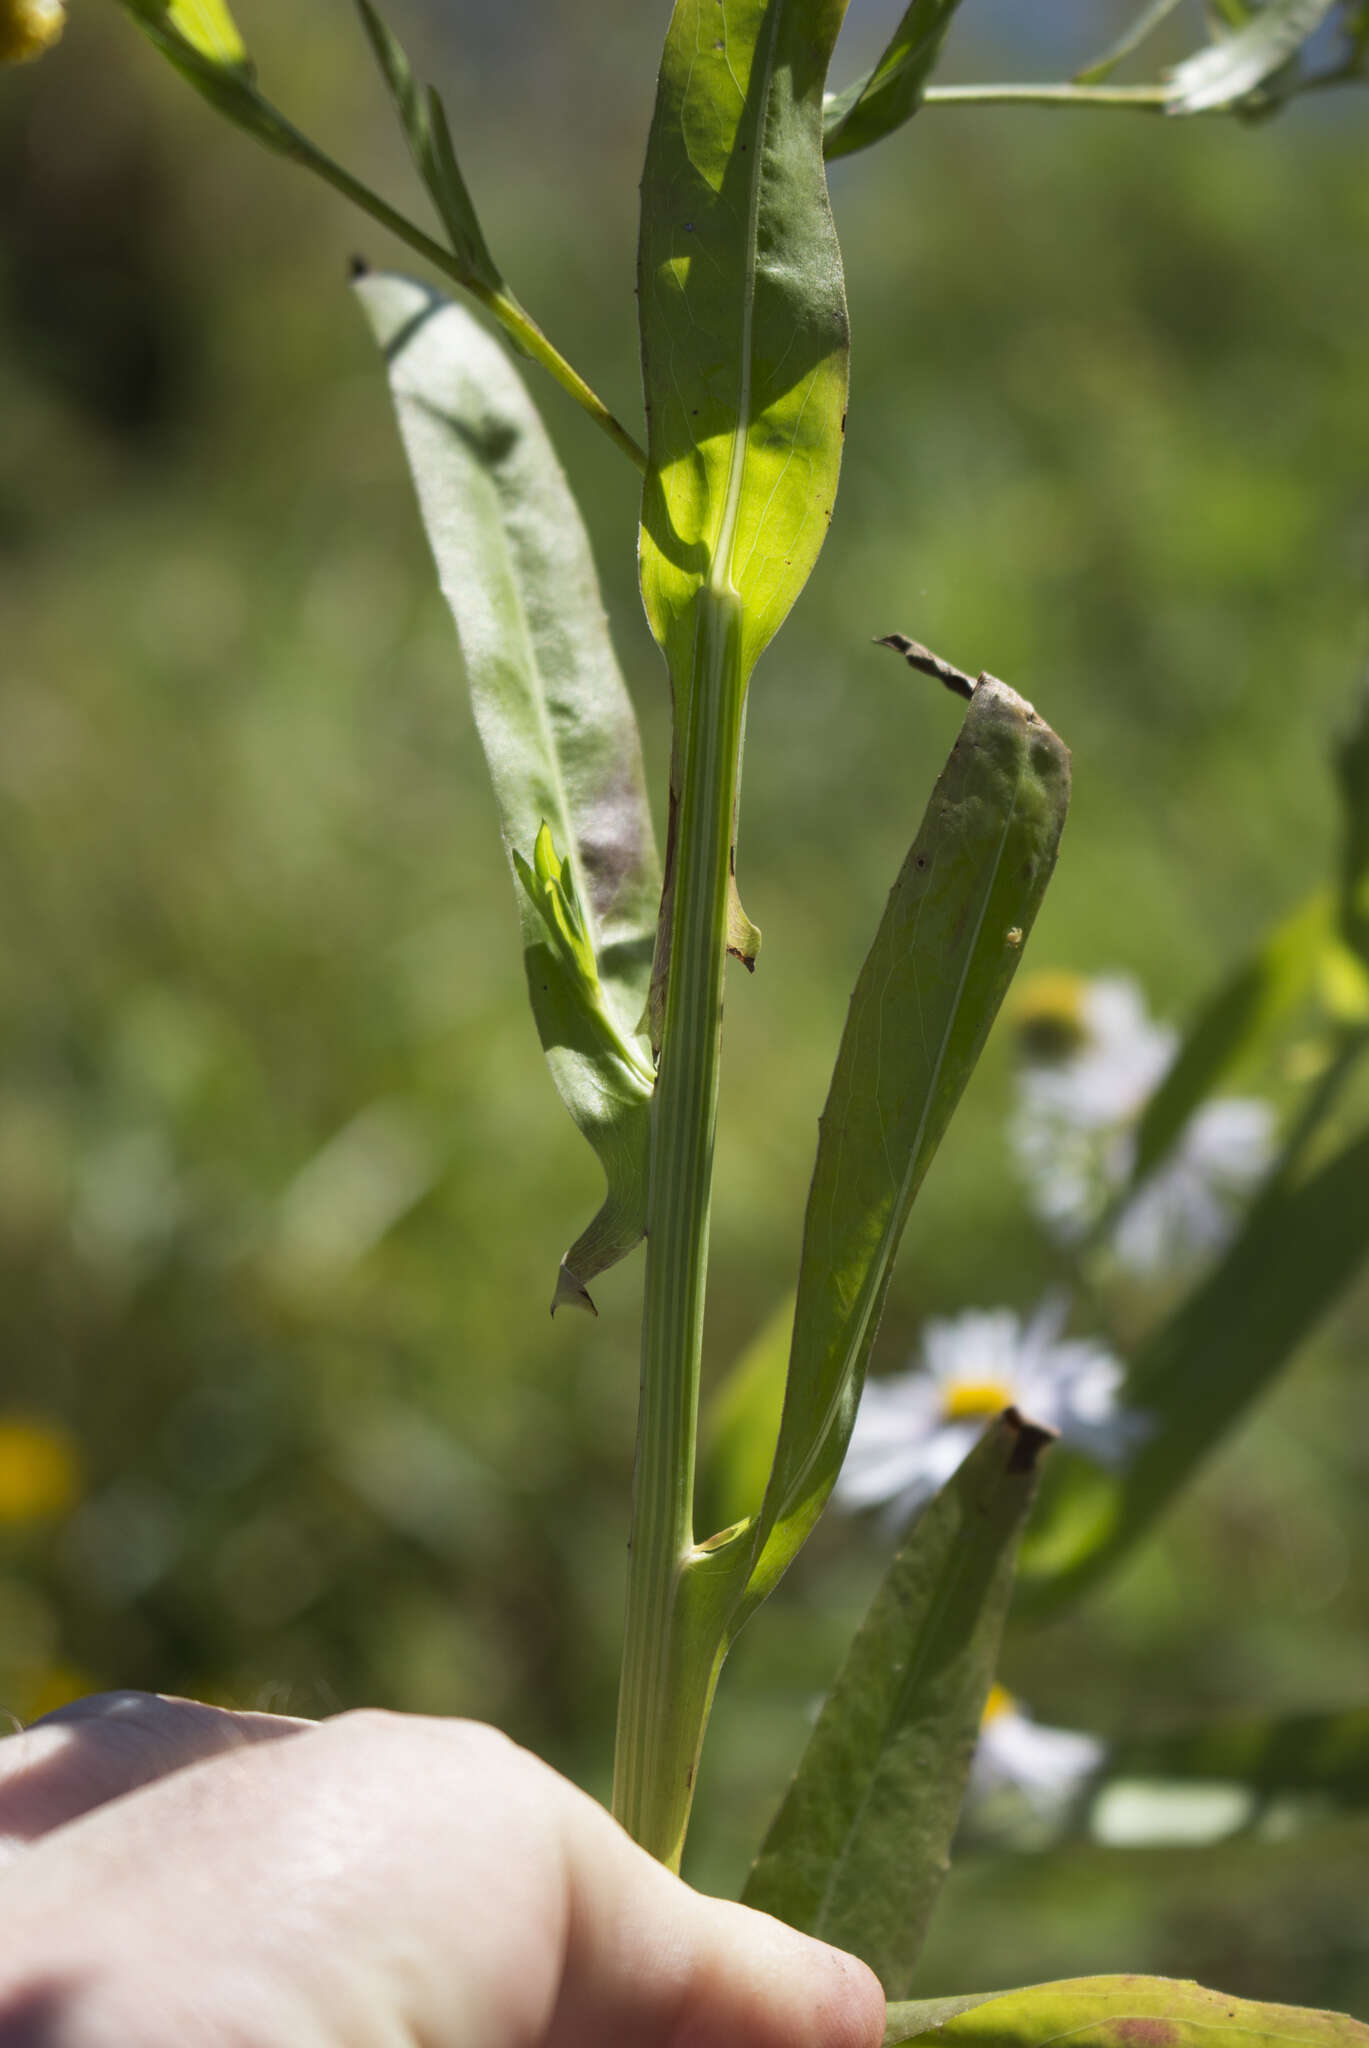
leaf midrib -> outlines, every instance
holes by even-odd
[[[752,144],[752,162],[748,191],[737,411],[723,510],[706,586],[711,593],[736,592],[731,575],[731,561],[739,521],[752,420],[753,356],[757,236],[761,198],[764,183],[765,137],[770,115],[779,21],[787,0],[773,0],[767,12],[763,60],[759,45],[748,79],[747,100],[752,100],[757,63],[762,64],[759,112]]]

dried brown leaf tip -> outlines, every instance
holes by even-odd
[[[896,634],[876,637],[874,644],[886,646],[901,654],[910,666],[940,681],[952,692],[968,700],[973,697],[978,681],[906,635]]]
[[[1049,1427],[1032,1422],[1023,1416],[1017,1407],[1011,1406],[1004,1411],[1003,1420],[1015,1432],[1015,1439],[1009,1458],[1007,1469],[1010,1474],[1028,1474],[1035,1470],[1042,1454],[1058,1437],[1059,1432]]]

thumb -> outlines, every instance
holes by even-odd
[[[547,2048],[598,2048],[607,2040],[619,2048],[828,2048],[879,2048],[885,2030],[885,1998],[878,1980],[862,1962],[753,1909],[700,1896],[648,1856],[587,1799],[570,1821],[567,1862],[569,1917],[564,1969],[554,2022],[546,2035]]]

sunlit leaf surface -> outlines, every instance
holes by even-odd
[[[505,844],[516,872],[530,997],[554,1080],[569,1110],[601,1158],[609,1183],[607,1203],[564,1260],[557,1299],[587,1302],[586,1283],[640,1240],[644,1227],[646,1150],[652,1073],[641,1038],[660,885],[635,719],[614,658],[583,524],[537,413],[502,348],[462,309],[401,276],[363,276],[356,287],[386,360],[402,433],[442,586],[457,625],[478,729],[495,790]]]
[[[924,2039],[932,2033],[949,2048],[1045,2048],[1046,2043],[1068,2041],[1071,2048],[1223,2048],[1262,2048],[1363,2048],[1369,2041],[1369,2028],[1345,2015],[1239,1999],[1181,1980],[1125,1975],[1073,1979],[1019,1990],[890,2007],[886,2048]]]

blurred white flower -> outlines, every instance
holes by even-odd
[[[1061,1242],[1077,1242],[1129,1180],[1141,1113],[1173,1061],[1178,1034],[1150,1019],[1139,987],[1128,978],[1050,975],[1028,986],[1018,1010],[1024,1058],[1010,1137],[1036,1213]],[[1226,1242],[1235,1212],[1263,1173],[1271,1156],[1275,1119],[1270,1105],[1250,1098],[1213,1098],[1196,1111],[1165,1161],[1124,1208],[1112,1232],[1111,1247],[1119,1264],[1146,1275],[1186,1266]]]
[[[1145,1419],[1119,1407],[1117,1399],[1123,1366],[1095,1339],[1062,1339],[1069,1300],[1056,1294],[1047,1298],[1028,1323],[1007,1308],[930,1320],[922,1331],[920,1363],[904,1373],[867,1382],[836,1491],[837,1502],[851,1510],[885,1504],[889,1523],[900,1525],[944,1484],[981,1436],[986,1423],[1009,1405],[1101,1463],[1119,1462],[1146,1431]]]
[[[968,1783],[968,1797],[979,1802],[1007,1789],[1019,1791],[1041,1818],[1057,1817],[1105,1759],[1106,1745],[1091,1734],[1039,1725],[1008,1691],[994,1684],[986,1704]]]

